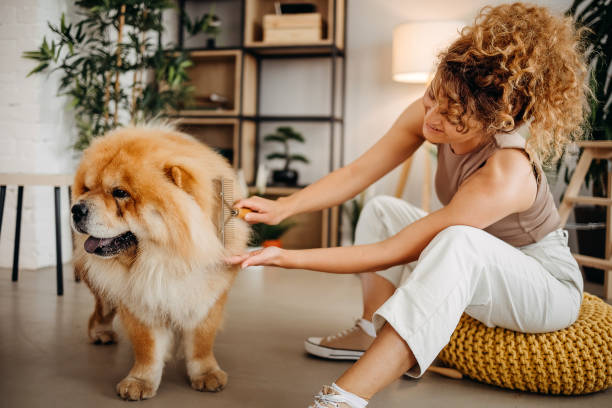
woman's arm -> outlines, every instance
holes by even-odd
[[[422,130],[424,110],[421,98],[404,110],[387,133],[373,146],[361,156],[348,165],[333,172],[303,189],[289,196],[280,198],[275,201],[267,200],[260,197],[251,197],[235,203],[238,208],[245,207],[256,211],[247,215],[246,220],[251,223],[262,222],[270,224],[275,224],[292,215],[319,210],[341,204],[357,194],[397,166],[416,151],[423,141]]]
[[[531,165],[523,153],[517,150],[505,149],[497,152],[488,161],[486,165],[464,182],[449,204],[445,207],[407,226],[396,235],[378,243],[356,246],[301,250],[292,250],[268,249],[230,259],[230,263],[242,263],[243,267],[251,265],[269,265],[291,268],[307,269],[333,273],[356,273],[382,270],[394,265],[407,263],[417,260],[421,252],[438,233],[449,226],[462,225],[484,228],[509,215],[529,208],[535,198],[537,186]]]

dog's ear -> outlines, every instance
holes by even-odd
[[[183,168],[177,165],[169,165],[165,167],[164,171],[167,177],[178,187],[190,194],[193,194],[194,183],[194,179],[189,172],[188,172]]]

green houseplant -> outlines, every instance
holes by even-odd
[[[594,141],[612,140],[612,119],[610,115],[610,107],[612,103],[611,63],[612,55],[612,41],[610,37],[612,30],[612,1],[586,0],[575,0],[566,14],[573,17],[577,28],[586,28],[584,38],[586,49],[586,59],[589,66],[590,76],[590,84],[593,94],[591,101],[591,113],[588,119],[589,131],[589,139]],[[577,230],[580,253],[601,258],[605,256],[605,228]],[[592,196],[603,197],[607,194],[608,185],[608,160],[594,160],[586,176],[586,186],[592,188]],[[576,206],[574,211],[577,224],[604,225],[606,214],[606,207],[588,206]],[[593,268],[583,267],[587,279],[599,283],[603,283],[603,273]],[[567,184],[572,174],[571,169],[566,169],[564,177]]]
[[[214,13],[215,5],[213,2],[209,12],[198,18],[196,18],[192,21],[186,13],[182,16],[184,25],[186,30],[190,35],[194,36],[200,33],[204,33],[207,37],[206,46],[208,48],[215,48],[216,42],[216,37],[221,33],[221,20]]]
[[[269,225],[261,223],[253,225],[250,239],[248,245],[252,247],[263,246],[281,246],[280,239],[287,231],[296,225],[295,221],[288,220],[284,220],[276,225]]]
[[[356,197],[342,204],[342,208],[349,221],[351,229],[351,242],[354,243],[357,224],[366,201],[366,191],[363,191]]]
[[[590,130],[590,140],[612,140],[612,117],[610,117],[610,109],[612,102],[611,63],[612,55],[612,40],[609,35],[612,31],[612,2],[595,0],[575,0],[567,13],[574,17],[576,26],[580,28],[587,27],[584,37],[586,48],[586,57],[591,73],[590,83],[594,96],[591,101],[591,114],[588,119]],[[592,185],[594,196],[602,197],[606,195],[607,189],[607,182],[608,164],[606,160],[595,160],[592,164],[586,177],[587,186]],[[569,171],[566,175],[566,180],[569,181]]]
[[[292,161],[299,161],[305,163],[309,163],[309,160],[304,156],[300,154],[291,154],[289,148],[289,142],[293,140],[300,143],[304,143],[304,139],[302,135],[294,130],[290,127],[278,127],[275,133],[266,135],[263,140],[266,142],[276,142],[281,144],[284,148],[284,152],[274,152],[267,155],[266,159],[270,160],[275,159],[281,159],[285,160],[283,169],[273,171],[273,179],[274,183],[283,184],[293,186],[297,185],[298,175],[297,171],[289,168]]]
[[[162,47],[161,36],[163,31],[162,18],[163,11],[176,5],[170,0],[79,0],[74,2],[79,20],[74,23],[67,23],[63,14],[58,25],[48,24],[54,36],[49,42],[45,37],[37,50],[24,52],[23,57],[37,61],[38,65],[27,75],[45,72],[59,71],[61,76],[58,94],[67,96],[70,100],[69,105],[73,110],[78,130],[78,139],[73,147],[79,150],[86,148],[93,138],[127,122],[136,123],[157,117],[170,108],[177,109],[189,102],[192,89],[187,83],[188,79],[187,70],[192,64],[186,53],[170,44]],[[208,19],[198,19],[198,30],[205,31]]]

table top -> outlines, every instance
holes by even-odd
[[[42,174],[20,173],[0,173],[0,185],[35,186],[42,186],[46,185],[53,186],[67,186],[72,185],[74,178],[74,174]]]

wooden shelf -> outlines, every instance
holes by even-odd
[[[193,108],[194,109],[183,109],[177,112],[176,111],[176,115],[182,117],[238,117],[238,113],[237,110],[229,110],[217,109],[213,110]]]
[[[235,116],[239,114],[239,103],[240,99],[242,51],[234,49],[225,50],[211,50],[193,51],[189,53],[194,65],[187,70],[190,80],[189,85],[194,86],[194,105],[178,111],[178,115],[183,116]],[[214,104],[203,101],[212,94],[219,94],[229,99],[226,107],[214,109]]]
[[[344,57],[344,51],[336,46],[332,45],[330,41],[325,40],[317,43],[309,44],[283,44],[273,45],[260,42],[245,44],[245,52],[262,57],[274,58],[289,57],[328,57],[333,55],[335,53],[337,56]]]
[[[199,118],[182,118],[176,122],[179,130],[194,137],[198,140],[216,150],[230,161],[234,168],[238,168],[239,157],[238,156],[239,121],[236,119],[221,119]]]
[[[244,116],[243,119],[252,121],[261,122],[285,122],[283,121],[292,122],[332,122],[342,123],[344,119],[338,118],[333,118],[330,116],[302,115],[254,115],[252,116]]]
[[[297,44],[294,46],[319,45],[330,45],[335,43],[339,49],[344,49],[344,20],[345,0],[311,0],[310,2],[315,4],[316,8],[316,12],[321,14],[323,19],[322,36],[321,41],[313,44]],[[276,44],[263,43],[263,16],[267,14],[275,14],[275,10],[274,6],[275,0],[245,0],[245,12],[244,43],[245,47],[260,47],[269,46],[273,47],[281,45],[281,44]],[[284,47],[288,44],[282,44]]]

